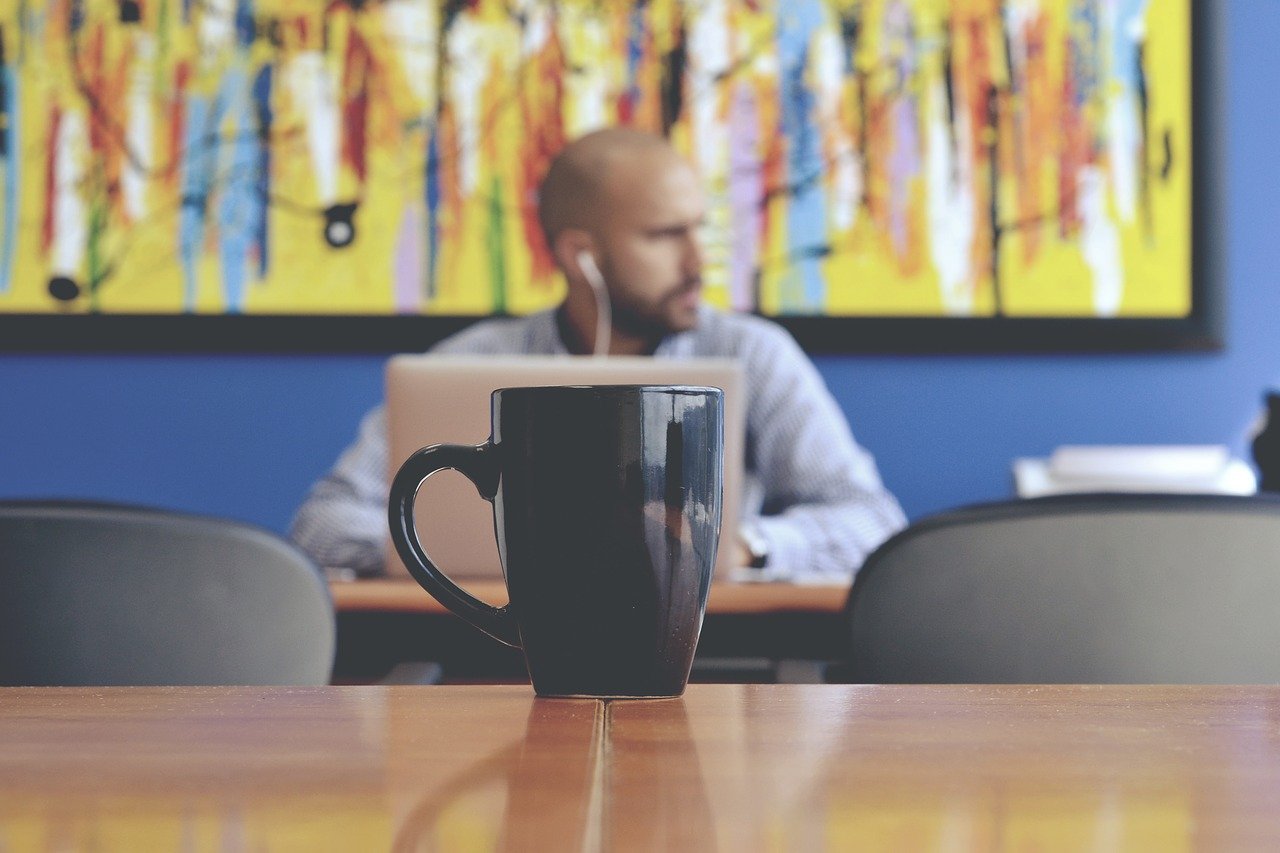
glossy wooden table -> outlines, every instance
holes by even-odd
[[[523,687],[330,688],[1,689],[0,705],[0,850],[237,851],[479,849],[585,850],[1170,850],[1277,849],[1280,839],[1280,687],[693,685],[682,700],[644,702],[538,701]]]
[[[843,611],[849,592],[847,584],[729,583],[712,583],[694,679],[728,677],[735,681],[789,679],[812,680],[824,661],[841,659],[849,642]],[[522,657],[453,616],[410,578],[329,582],[338,616],[338,651],[334,677],[341,682],[366,683],[378,680],[396,664],[408,661],[427,660],[442,663],[450,680],[504,681],[526,677]],[[494,605],[506,604],[506,591],[502,581],[474,581],[464,584],[469,592]]]

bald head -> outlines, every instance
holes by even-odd
[[[548,245],[554,247],[557,234],[568,228],[591,230],[609,215],[611,192],[619,181],[619,166],[648,158],[681,160],[680,155],[660,136],[628,128],[617,127],[599,130],[580,137],[563,148],[552,162],[539,190],[539,221]]]
[[[613,354],[650,354],[664,336],[697,325],[701,291],[702,251],[699,233],[707,212],[698,177],[692,165],[659,136],[628,129],[612,128],[585,135],[565,147],[552,163],[540,190],[539,216],[547,245],[567,284],[562,312],[580,343],[594,340],[601,284],[611,304]],[[592,351],[585,344],[578,351]]]

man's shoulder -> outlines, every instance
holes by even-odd
[[[707,308],[702,315],[699,332],[708,347],[707,355],[721,355],[739,357],[749,357],[755,355],[784,355],[799,354],[800,350],[788,331],[772,320],[752,314],[711,308]]]
[[[535,321],[535,316],[529,317],[494,318],[478,322],[432,346],[428,352],[444,355],[490,355],[521,354],[528,350],[530,324]]]

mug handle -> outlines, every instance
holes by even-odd
[[[444,469],[457,470],[471,480],[484,500],[492,502],[496,496],[500,475],[496,450],[491,441],[477,446],[438,444],[419,449],[404,462],[393,479],[390,490],[389,517],[391,536],[399,555],[415,580],[453,613],[504,644],[517,648],[521,648],[517,623],[509,605],[500,608],[484,603],[456,585],[431,561],[421,543],[415,526],[413,510],[418,489],[431,474]]]

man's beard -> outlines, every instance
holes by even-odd
[[[651,306],[638,306],[628,301],[615,299],[612,305],[612,325],[619,331],[625,334],[643,339],[656,341],[683,330],[684,326],[673,326],[669,319],[671,315],[667,308],[674,301],[685,297],[690,293],[701,286],[701,277],[692,277],[678,285]],[[697,321],[695,316],[694,325]]]

